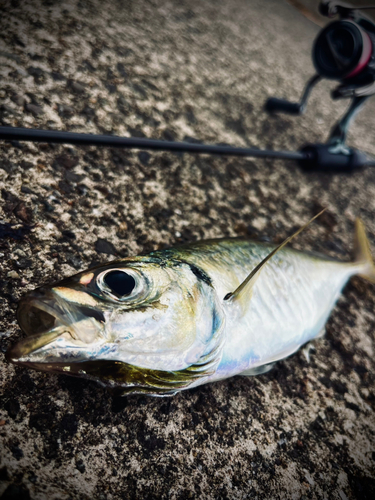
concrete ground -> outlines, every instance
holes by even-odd
[[[297,248],[320,251],[340,259],[350,258],[354,219],[360,214],[366,225],[375,251],[375,172],[371,168],[350,177],[302,173],[294,163],[76,147],[1,143],[0,148],[0,286],[1,292],[0,351],[0,493],[2,499],[206,499],[375,499],[375,287],[355,277],[346,288],[329,321],[325,338],[316,341],[309,364],[301,352],[277,364],[269,374],[251,378],[237,377],[161,400],[138,396],[119,398],[88,381],[40,373],[5,363],[6,348],[22,336],[14,318],[18,300],[27,291],[89,267],[94,263],[202,238],[243,235],[266,235],[277,243],[324,206],[328,211],[292,244]],[[304,117],[268,116],[263,111],[264,100],[273,95],[296,99],[313,70],[309,52],[319,27],[282,0],[181,1],[5,0],[0,5],[0,121],[6,125],[142,136],[175,140],[194,138],[207,142],[294,150],[307,141],[324,141],[331,126],[347,106],[344,102],[333,103],[328,96],[333,83],[323,82],[317,87]],[[374,103],[370,102],[351,129],[349,143],[374,154]]]

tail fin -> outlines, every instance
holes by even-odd
[[[357,218],[355,222],[355,240],[354,245],[355,259],[355,263],[363,265],[363,270],[360,271],[360,276],[369,281],[375,284],[375,267],[373,259],[371,253],[369,242],[366,234],[364,225],[361,219]]]

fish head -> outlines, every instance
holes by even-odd
[[[224,315],[213,286],[208,277],[194,266],[178,259],[168,259],[158,256],[143,256],[117,261],[91,269],[49,286],[44,286],[28,293],[19,303],[17,314],[18,322],[26,337],[8,349],[7,360],[39,370],[65,373],[95,380],[106,386],[120,388],[122,393],[147,393],[156,395],[173,393],[211,375],[220,361],[223,341]]]

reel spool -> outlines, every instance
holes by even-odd
[[[347,80],[353,78],[358,75],[366,69],[374,52],[374,48],[373,37],[353,21],[341,20],[331,23],[321,31],[315,41],[313,49],[313,63],[318,74],[322,77],[335,80]]]

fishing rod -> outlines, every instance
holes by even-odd
[[[153,139],[44,130],[4,126],[0,126],[0,140],[72,144],[77,145],[89,145],[135,149],[244,157],[295,160],[304,171],[341,173],[350,173],[368,166],[375,166],[375,159],[361,151],[347,146],[346,139],[349,127],[354,118],[371,95],[375,94],[375,24],[370,20],[359,13],[362,7],[355,9],[341,2],[323,1],[320,5],[320,13],[328,17],[339,15],[340,20],[332,22],[321,31],[315,41],[312,55],[315,68],[317,72],[308,82],[299,102],[292,102],[273,97],[267,100],[265,108],[268,113],[280,112],[300,116],[305,110],[308,98],[314,86],[323,78],[337,80],[341,83],[332,93],[332,99],[351,98],[351,102],[347,111],[333,128],[327,142],[322,144],[308,144],[295,151],[278,151],[258,149],[254,147],[246,148],[218,144],[218,145],[203,144],[198,141],[190,142],[180,142],[157,140]]]
[[[61,143],[77,145],[90,145],[136,149],[194,153],[236,156],[249,156],[261,158],[278,158],[294,160],[303,160],[305,155],[299,152],[277,151],[262,150],[254,148],[248,148],[234,147],[226,145],[210,145],[197,142],[179,142],[129,137],[122,137],[110,135],[102,135],[54,131],[23,128],[4,127],[0,127],[0,139],[52,143]]]
[[[0,139],[11,141],[20,141],[69,144],[76,145],[89,145],[135,149],[205,154],[227,156],[282,159],[297,161],[303,170],[310,171],[351,172],[365,166],[375,165],[375,161],[360,151],[351,149],[348,154],[344,151],[331,153],[329,144],[313,144],[305,146],[299,151],[283,151],[265,150],[254,148],[244,148],[225,145],[213,145],[198,143],[178,142],[129,137],[122,137],[110,135],[102,135],[56,131],[0,126]]]

